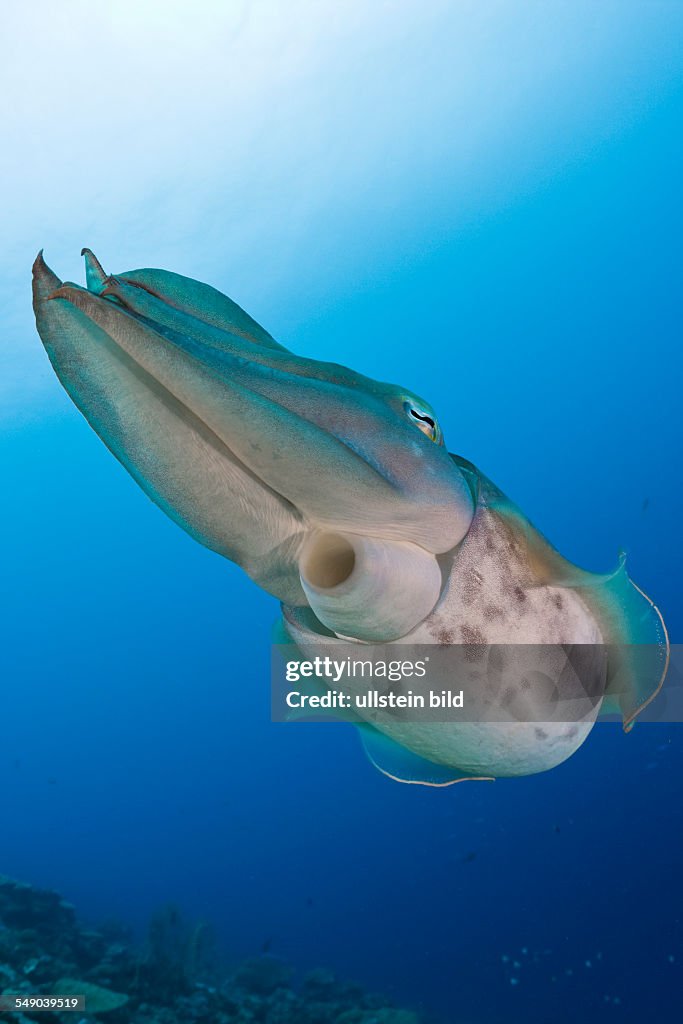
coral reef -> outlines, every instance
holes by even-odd
[[[138,949],[125,928],[109,921],[96,930],[80,925],[73,907],[57,894],[0,876],[0,995],[78,994],[86,997],[85,1011],[43,1013],[28,1009],[2,1015],[16,1024],[50,1020],[71,1024],[129,1024],[304,1024],[419,1024],[419,1017],[412,1011],[394,1008],[388,1001],[357,986],[339,982],[331,971],[317,967],[295,985],[291,967],[276,957],[265,954],[225,967],[207,922],[188,923],[175,905],[166,905],[151,920],[146,944]]]

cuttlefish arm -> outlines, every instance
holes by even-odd
[[[34,267],[34,305],[39,333],[63,386],[96,432],[151,499],[198,541],[243,566],[258,580],[263,575],[281,598],[296,602],[303,599],[296,569],[296,546],[302,530],[302,516],[285,498],[256,479],[205,420],[155,378],[144,358],[136,359],[133,347],[118,344],[107,331],[108,304],[98,322],[88,315],[88,302],[105,302],[75,288],[65,288],[39,256]],[[141,347],[149,341],[149,329],[140,327]],[[111,306],[115,318],[126,316]]]
[[[422,428],[430,420],[428,404],[403,389],[370,380],[340,366],[297,357],[280,346],[239,307],[210,287],[165,271],[141,270],[108,278],[92,254],[85,249],[88,289],[60,281],[39,255],[34,266],[33,290],[37,329],[59,379],[86,419],[146,493],[193,537],[243,567],[256,582],[288,604],[305,604],[298,563],[302,545],[313,533],[341,531],[380,537],[434,555],[456,544],[466,532],[473,511],[469,487],[443,447]]]

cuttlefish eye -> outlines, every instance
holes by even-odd
[[[405,401],[404,408],[407,414],[415,424],[429,439],[438,444],[442,444],[443,442],[441,430],[431,410],[426,409],[418,405],[413,401]]]

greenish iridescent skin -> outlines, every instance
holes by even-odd
[[[161,270],[141,270],[109,277],[86,249],[86,288],[60,281],[39,256],[34,266],[33,291],[37,328],[59,380],[95,431],[151,498],[197,540],[241,566],[255,582],[282,601],[287,634],[306,653],[331,637],[312,614],[300,574],[300,559],[310,537],[329,532],[373,540],[438,561],[444,583],[435,607],[399,639],[406,642],[461,644],[652,644],[662,651],[660,669],[646,679],[622,659],[620,705],[627,724],[658,689],[665,670],[668,646],[662,619],[650,601],[629,580],[623,567],[605,578],[580,571],[560,557],[521,514],[474,466],[448,453],[430,404],[406,389],[375,381],[339,365],[297,357],[281,346],[234,302],[207,285]],[[442,785],[465,778],[529,774],[552,767],[573,753],[592,728],[595,716],[540,731],[530,723],[401,725],[365,737],[371,759],[387,774],[405,781]],[[604,707],[611,701],[607,674]],[[390,577],[385,600],[392,601]],[[624,698],[624,671],[630,680]]]

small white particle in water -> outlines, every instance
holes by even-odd
[[[585,966],[590,969],[592,965],[590,960],[586,960],[585,962]]]
[[[520,962],[516,961],[514,961],[513,966],[515,969],[519,969],[521,966]]]
[[[615,1005],[619,1005],[621,1004],[621,1000],[620,997],[616,997],[616,995],[613,1000]]]
[[[669,963],[674,963],[675,961],[675,956],[671,954],[667,958]]]
[[[573,975],[573,970],[568,968],[569,969],[565,969],[565,975],[569,976]]]
[[[509,961],[509,957],[507,955],[503,954],[501,958],[502,962],[506,963]]]
[[[517,985],[518,983],[518,979],[516,978],[511,978],[510,980],[510,984],[513,985]]]
[[[528,948],[526,947],[522,947],[521,952],[523,955],[527,955],[528,953]]]

